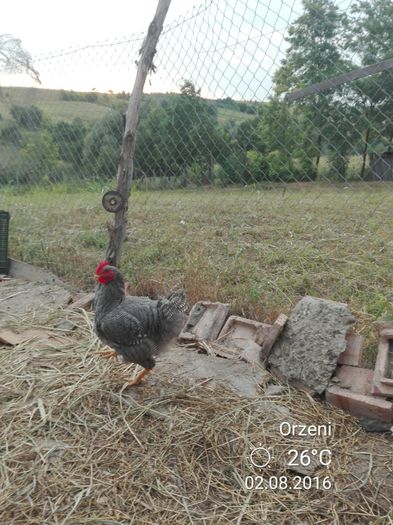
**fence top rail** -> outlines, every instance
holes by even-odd
[[[356,80],[393,68],[393,58],[391,58],[368,66],[355,69],[349,72],[324,80],[324,81],[307,86],[299,90],[285,94],[284,101],[291,102],[315,94],[337,87],[342,84]]]

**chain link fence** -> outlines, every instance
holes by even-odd
[[[389,314],[391,308],[393,151],[393,70],[388,66],[382,71],[292,100],[285,95],[393,57],[392,5],[389,0],[363,1],[304,1],[210,0],[198,3],[191,12],[164,27],[143,102],[137,140],[129,232],[123,268],[139,292],[151,293],[182,279],[192,300],[203,296],[233,302],[237,311],[263,319],[289,307],[301,294],[311,293],[350,303],[364,320]],[[135,35],[114,41],[54,52],[32,61],[42,80],[42,87],[7,87],[16,83],[29,86],[24,76],[11,77],[5,72],[0,73],[0,208],[12,213],[10,254],[49,268],[79,287],[91,286],[90,274],[107,243],[106,223],[110,217],[100,206],[102,194],[114,187],[125,111],[144,35]]]

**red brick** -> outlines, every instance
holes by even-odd
[[[218,338],[218,343],[231,347],[239,348],[239,350],[247,350],[250,346],[250,342],[258,344],[257,340],[261,341],[271,328],[271,325],[262,323],[252,320],[236,316],[230,316],[227,320]]]
[[[375,321],[372,323],[374,328],[375,328],[378,333],[379,335],[381,331],[388,329],[393,329],[393,321],[386,321],[378,320],[380,321]]]
[[[228,315],[230,305],[222,303],[205,301],[200,301],[193,306],[192,308],[185,326],[179,336],[179,339],[185,341],[195,341],[200,340],[211,341],[216,339]]]
[[[339,356],[338,360],[338,364],[345,365],[356,366],[360,366],[362,357],[362,353],[363,337],[359,335],[353,334],[348,334],[346,338],[347,340],[347,346],[345,351]]]
[[[9,330],[4,330],[0,332],[0,343],[2,343],[13,346],[27,342],[29,342],[29,347],[36,347],[42,346],[43,343],[50,344],[58,344],[64,342],[62,338],[52,331],[48,331],[41,329],[29,329],[17,334]]]
[[[380,331],[380,339],[375,367],[374,380],[372,388],[372,393],[377,396],[393,397],[393,329],[385,329]]]
[[[13,332],[14,331],[8,330],[2,330],[0,333],[0,343],[8,345],[15,346],[19,344],[25,340],[21,335]]]
[[[88,294],[84,294],[80,297],[74,302],[69,305],[73,308],[79,308],[87,310],[92,308],[93,303],[95,294],[93,293],[86,293]]]
[[[280,314],[275,321],[268,331],[262,329],[262,337],[255,339],[261,346],[260,358],[261,362],[266,362],[267,359],[274,344],[283,330],[288,318],[285,314]]]
[[[337,386],[330,386],[326,392],[326,400],[331,404],[339,408],[340,408],[354,416],[383,421],[388,423],[393,422],[393,403],[386,400],[355,393]]]
[[[351,392],[366,395],[371,393],[374,374],[374,370],[363,368],[345,365],[337,367],[334,377],[338,379],[339,383],[337,384],[340,388],[349,389]]]

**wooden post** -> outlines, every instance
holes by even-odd
[[[156,47],[171,0],[158,0],[156,12],[152,22],[150,23],[147,35],[144,40],[140,53],[141,57],[138,63],[137,72],[133,90],[129,100],[128,106],[125,118],[125,124],[121,150],[118,167],[117,176],[117,191],[121,196],[123,203],[123,207],[115,213],[113,224],[109,229],[110,238],[106,254],[106,258],[114,265],[118,267],[120,263],[123,242],[125,237],[128,220],[128,201],[130,194],[133,171],[133,160],[135,148],[136,134],[139,116],[139,111],[146,77],[153,66],[153,59],[156,52]]]

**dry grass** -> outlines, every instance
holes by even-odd
[[[213,390],[208,384],[177,384],[175,370],[172,380],[148,382],[132,391],[122,391],[125,373],[124,365],[111,363],[97,357],[98,343],[91,333],[89,319],[85,313],[60,310],[40,319],[19,319],[24,329],[31,323],[54,327],[58,318],[68,316],[79,328],[58,347],[32,350],[27,343],[17,348],[0,348],[1,449],[0,470],[2,489],[0,496],[0,523],[10,525],[63,525],[196,524],[231,525],[392,524],[391,504],[392,439],[365,435],[351,418],[287,387],[279,397],[262,395],[256,399],[242,399],[225,390]],[[270,476],[292,475],[283,464],[289,448],[330,448],[334,455],[330,471],[325,468],[316,472],[319,476],[331,475],[335,486],[330,490],[245,490],[244,477],[257,474],[247,459],[251,445],[273,447],[274,459],[268,472]],[[332,421],[333,438],[283,438],[278,431],[278,423],[289,418],[308,424],[321,424]],[[359,457],[366,460],[356,467]]]

